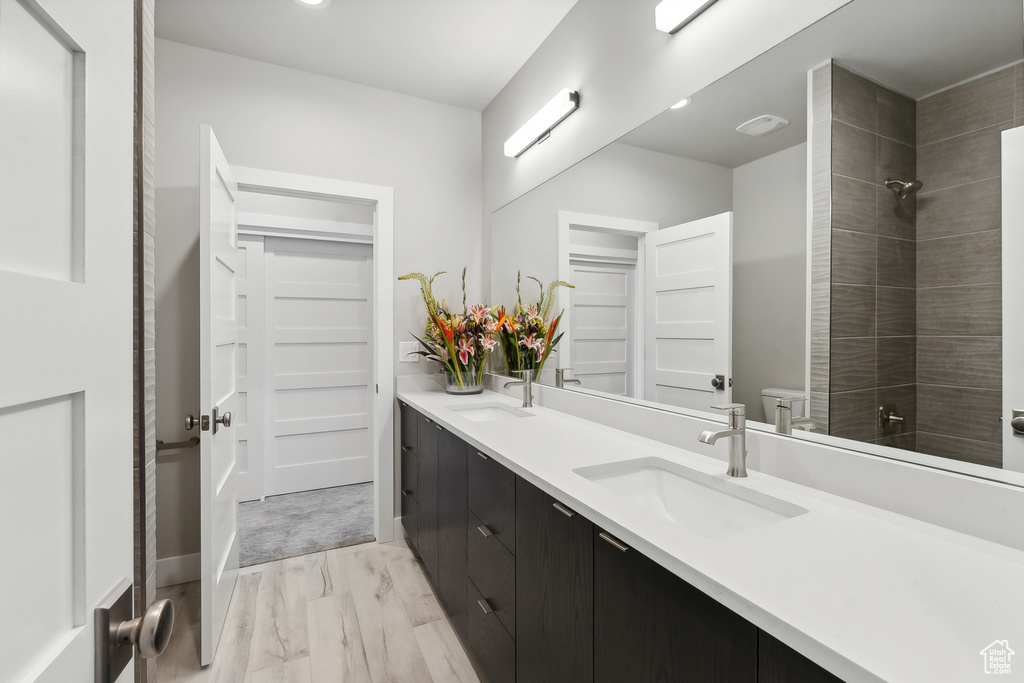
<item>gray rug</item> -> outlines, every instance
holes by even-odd
[[[373,541],[373,482],[270,497],[262,501],[243,502],[239,506],[239,529],[240,565],[244,567],[325,550]]]

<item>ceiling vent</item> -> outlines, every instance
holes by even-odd
[[[742,124],[736,128],[737,132],[756,137],[763,136],[789,125],[789,121],[779,116],[766,114],[754,118]]]

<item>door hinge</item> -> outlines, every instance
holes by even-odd
[[[375,393],[378,393],[379,395],[379,384],[375,384]]]

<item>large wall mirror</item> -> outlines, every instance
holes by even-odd
[[[566,336],[540,381],[553,382],[553,367],[570,368],[580,390],[700,412],[727,401],[747,404],[749,418],[773,430],[779,397],[793,402],[793,435],[936,466],[966,462],[961,470],[974,474],[1024,468],[1003,455],[1002,392],[1002,255],[1001,132],[1024,123],[1024,11],[1019,0],[855,0],[698,93],[678,93],[688,104],[662,114],[491,215],[491,291],[494,302],[515,301],[516,271],[547,281],[566,278],[576,287],[561,294]]]

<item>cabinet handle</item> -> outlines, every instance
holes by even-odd
[[[435,425],[436,429],[440,431],[443,431],[443,428],[439,425]]]
[[[429,424],[433,424],[433,422],[430,418],[424,417],[424,420]]]
[[[493,533],[486,525],[482,525],[476,528],[485,538],[493,535]]]
[[[478,605],[482,610],[485,615],[493,612],[493,608],[489,604],[486,599],[481,599],[477,601]]]
[[[408,451],[409,449],[409,447],[404,445],[402,445],[401,448],[402,451]]]
[[[553,507],[568,518],[572,518],[576,513],[557,502],[553,502]]]
[[[412,494],[411,490],[406,489],[402,489],[400,493],[404,496],[411,496]]]
[[[481,458],[488,461],[489,457],[481,452],[477,451],[477,455]]]
[[[600,532],[599,537],[617,549],[624,552],[629,550],[629,546],[626,545],[606,532]]]

